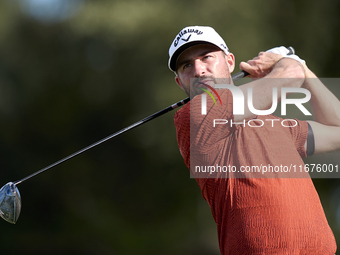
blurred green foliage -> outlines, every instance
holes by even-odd
[[[338,77],[340,72],[337,64],[340,53],[338,45],[340,4],[339,0],[311,1],[282,1],[247,0],[229,1],[131,0],[61,1],[65,4],[77,1],[77,7],[67,19],[53,19],[42,9],[45,18],[34,16],[28,10],[28,0],[2,0],[0,4],[0,117],[2,121],[0,128],[0,178],[3,183],[17,180],[185,97],[184,93],[174,83],[174,75],[167,69],[168,49],[175,35],[186,25],[212,25],[225,39],[238,62],[254,57],[259,51],[282,45],[294,47],[298,53],[320,77]],[[116,138],[19,186],[23,201],[23,210],[16,226],[0,221],[2,231],[0,244],[2,253],[15,254],[219,254],[216,231],[208,206],[201,196],[195,180],[191,179],[178,151],[172,117],[174,113],[168,114]],[[339,179],[314,179],[330,224],[338,240],[340,235]],[[339,164],[339,152],[311,160],[330,160]]]

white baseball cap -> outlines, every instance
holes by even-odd
[[[229,54],[229,50],[225,42],[222,38],[213,28],[206,26],[189,26],[182,29],[175,38],[169,49],[169,59],[168,63],[169,69],[175,72],[176,70],[176,63],[179,56],[182,52],[193,45],[207,43],[212,44],[218,47],[222,50],[227,54]]]

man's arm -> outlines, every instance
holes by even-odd
[[[307,66],[301,64],[297,61],[288,58],[284,58],[280,55],[266,52],[261,52],[258,57],[248,61],[240,63],[240,68],[250,73],[250,78],[277,78],[275,79],[259,79],[239,87],[243,90],[246,99],[247,94],[246,92],[249,87],[253,87],[253,101],[255,109],[262,110],[269,109],[272,104],[272,90],[274,87],[278,88],[278,100],[280,100],[280,88],[285,87],[303,87],[310,91],[312,96],[310,102],[312,108],[314,121],[308,121],[312,129],[307,140],[305,145],[306,149],[308,140],[314,141],[315,147],[315,154],[328,152],[340,149],[340,101],[327,88]],[[247,106],[245,106],[246,111],[244,116],[235,116],[235,121],[242,121],[246,119],[254,118],[254,114],[249,111]]]
[[[327,88],[317,77],[313,72],[309,70],[307,66],[304,66],[306,77],[304,84],[301,86],[307,89],[311,92],[311,98],[310,102],[312,109],[312,113],[314,121],[308,121],[313,131],[314,136],[315,148],[315,153],[323,153],[332,151],[340,149],[340,102],[338,98],[331,92]],[[306,142],[305,146],[307,149],[308,142],[314,137],[309,137]]]
[[[249,83],[239,86],[239,87],[243,92],[245,99],[245,103],[248,102],[247,93],[248,88],[252,88],[253,105],[256,110],[264,110],[269,109],[272,105],[273,88],[277,88],[277,97],[279,102],[281,99],[281,87],[301,87],[304,81],[305,75],[303,66],[298,61],[288,58],[283,58],[281,55],[267,52],[261,52],[258,57],[248,61],[240,63],[240,68],[249,73],[251,78],[260,78],[264,77],[267,79],[257,79]],[[255,115],[249,111],[248,106],[245,104],[245,115],[234,115],[235,123],[253,118]]]

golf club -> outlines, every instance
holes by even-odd
[[[18,189],[16,186],[21,183],[62,163],[92,148],[125,132],[141,125],[160,116],[181,106],[184,105],[190,101],[190,96],[176,103],[141,120],[135,123],[92,144],[62,159],[53,163],[42,169],[17,181],[13,182],[9,182],[3,186],[0,190],[0,216],[5,220],[10,223],[15,224],[17,221],[20,214],[21,208],[21,197]],[[238,80],[250,74],[248,72],[242,71],[232,76],[233,81]],[[294,49],[290,46],[288,55],[295,53]]]

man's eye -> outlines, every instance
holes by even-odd
[[[192,65],[188,63],[188,64],[183,65],[182,69],[184,70],[191,66]]]
[[[203,57],[203,59],[207,59],[213,56],[209,55],[207,55]]]

